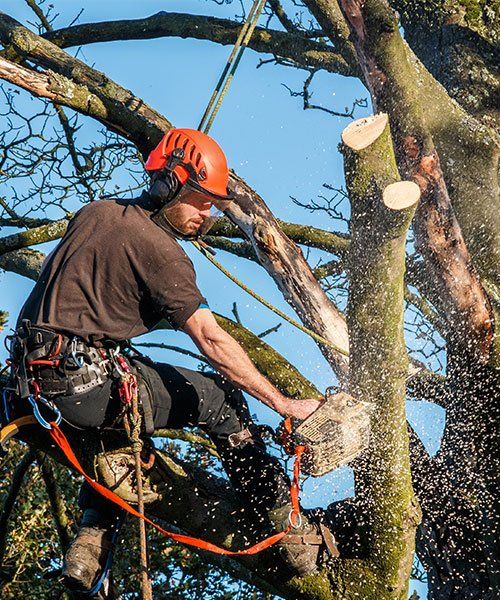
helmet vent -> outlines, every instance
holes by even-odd
[[[198,153],[196,157],[195,164],[196,167],[199,167],[201,159],[201,153]]]

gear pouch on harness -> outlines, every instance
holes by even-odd
[[[87,344],[80,338],[76,336],[69,337],[45,327],[35,326],[25,320],[22,325],[11,338],[11,355],[12,377],[17,382],[18,392],[21,398],[29,397],[30,389],[35,383],[39,393],[50,398],[60,395],[72,395],[86,392],[106,382],[111,372],[110,363],[104,352]]]

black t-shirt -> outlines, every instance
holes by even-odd
[[[181,328],[192,314],[207,302],[198,289],[192,263],[174,236],[159,227],[151,220],[147,202],[147,194],[143,194],[140,200],[129,203],[114,200],[98,201],[86,205],[71,219],[66,233],[56,248],[46,259],[40,277],[22,309],[20,318],[30,319],[33,324],[44,325],[64,333],[78,335],[90,343],[106,338],[116,340],[130,339],[153,329],[163,317],[176,329]]]

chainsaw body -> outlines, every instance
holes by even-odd
[[[371,403],[357,400],[344,392],[335,393],[328,389],[325,395],[325,400],[316,411],[294,428],[292,435],[292,442],[296,445],[302,445],[306,447],[303,457],[302,468],[304,472],[315,477],[321,476],[343,465],[347,464],[357,457],[368,448],[370,440],[370,418],[375,406]]]

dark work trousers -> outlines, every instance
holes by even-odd
[[[244,504],[251,507],[263,516],[270,510],[290,503],[290,485],[287,475],[277,459],[268,454],[265,444],[254,426],[243,394],[218,375],[201,373],[188,369],[155,362],[145,357],[133,358],[133,364],[139,376],[144,379],[151,393],[153,418],[155,429],[166,428],[182,429],[186,427],[197,426],[206,432],[215,444],[228,477]],[[91,427],[108,426],[118,415],[120,408],[116,393],[109,382],[104,385],[85,394],[62,398],[56,401],[64,419],[79,427]],[[116,516],[118,509],[92,489],[88,484],[84,483],[80,491],[79,504],[83,511],[90,508],[101,516],[103,524]],[[230,434],[242,431],[247,426],[252,432],[252,439],[234,448],[229,445],[228,438]]]

